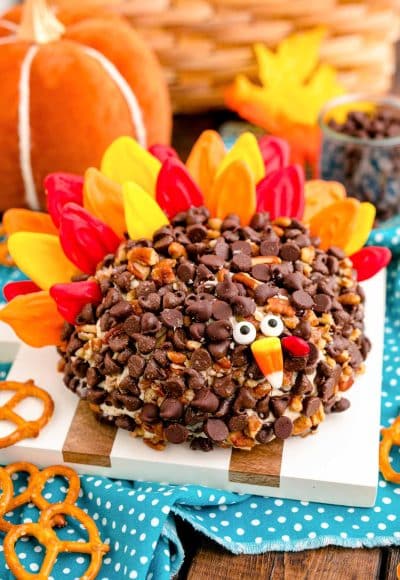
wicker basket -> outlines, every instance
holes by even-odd
[[[399,36],[399,0],[368,0],[356,2],[339,0],[229,0],[112,0],[113,10],[118,10],[128,17],[156,51],[165,69],[170,86],[175,111],[192,111],[221,106],[223,102],[223,88],[237,73],[243,72],[254,78],[256,71],[255,61],[251,45],[255,42],[262,42],[272,47],[293,31],[302,30],[321,24],[327,27],[328,33],[323,45],[321,59],[337,67],[342,81],[349,90],[384,92],[389,89],[395,65],[395,54],[394,45]]]

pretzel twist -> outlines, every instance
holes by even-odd
[[[400,445],[400,417],[399,415],[390,427],[382,429],[382,437],[379,449],[379,465],[381,473],[386,480],[395,483],[400,483],[400,473],[394,470],[391,465],[389,458],[392,446],[395,445]]]
[[[7,435],[0,438],[0,448],[4,448],[12,445],[25,438],[33,438],[38,436],[41,430],[49,422],[54,410],[54,403],[50,395],[44,390],[34,385],[33,381],[22,383],[11,381],[0,382],[0,392],[5,391],[15,391],[15,394],[2,406],[0,406],[0,420],[12,422],[16,425],[16,429]],[[35,420],[26,420],[13,410],[22,401],[29,397],[39,398],[43,403],[43,410],[41,416]]]
[[[6,561],[12,573],[20,580],[46,580],[50,575],[60,553],[66,552],[87,554],[91,556],[90,563],[81,580],[94,580],[101,568],[103,556],[109,551],[109,545],[102,543],[97,527],[93,520],[83,511],[75,505],[64,504],[64,502],[51,505],[42,511],[38,523],[27,523],[16,526],[7,533],[4,542],[4,552]],[[15,551],[15,545],[19,539],[28,536],[33,536],[47,551],[40,570],[37,574],[31,574],[24,569]],[[53,529],[54,522],[56,518],[64,515],[74,517],[84,526],[88,534],[89,541],[85,542],[60,540]]]

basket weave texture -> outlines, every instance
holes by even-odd
[[[382,93],[390,89],[395,63],[395,43],[399,37],[400,0],[366,0],[357,2],[340,0],[119,0],[113,0],[113,8],[127,16],[155,50],[164,66],[171,90],[175,111],[191,111],[207,109],[223,105],[223,89],[240,71],[255,79],[257,70],[252,47],[253,42],[261,42],[272,48],[290,33],[319,25],[325,25],[328,31],[321,50],[321,60],[331,64],[338,69],[341,80],[348,90]]]

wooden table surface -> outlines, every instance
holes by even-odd
[[[299,552],[271,552],[258,555],[234,555],[196,531],[186,522],[178,521],[178,532],[185,549],[185,562],[176,580],[376,580],[397,580],[396,569],[400,561],[400,548],[348,549],[331,546],[324,548]],[[217,130],[223,122],[235,117],[229,113],[222,111],[215,113],[203,114],[195,117],[177,116],[174,125],[174,145],[183,158],[186,158],[191,146],[201,131],[212,128]],[[400,66],[395,79],[395,90],[400,93]]]

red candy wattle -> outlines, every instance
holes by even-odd
[[[164,163],[168,158],[172,158],[179,159],[178,153],[176,151],[173,147],[167,145],[157,144],[149,146],[148,151],[162,163]]]
[[[294,357],[303,357],[308,356],[310,352],[310,348],[307,342],[303,339],[299,337],[293,336],[287,336],[289,337],[284,337],[281,341],[283,348],[288,352]]]
[[[372,277],[389,264],[392,256],[391,252],[387,247],[369,246],[370,247],[365,247],[350,256],[354,268],[357,272],[357,279],[361,282]]]
[[[44,186],[47,196],[47,203],[48,211],[56,227],[59,227],[61,213],[63,206],[70,202],[76,203],[79,205],[83,205],[83,191],[84,179],[80,176],[67,173],[52,173],[47,176],[44,181]]]
[[[271,219],[275,219],[279,217],[290,217],[301,220],[304,212],[304,206],[305,202],[304,193],[304,173],[302,168],[298,165],[291,165],[284,168],[272,172],[266,175],[257,185],[257,211],[264,211],[269,213]]]
[[[190,207],[198,207],[204,204],[204,199],[200,190],[180,160],[173,157],[168,157],[165,161],[158,175],[156,187],[156,200],[160,206],[170,218],[181,212],[187,211]]]
[[[266,135],[259,139],[259,147],[263,158],[266,171],[267,174],[285,167],[289,164],[290,150],[288,142],[280,138]]]
[[[56,303],[58,311],[65,320],[71,324],[76,324],[76,318],[86,304],[98,304],[102,298],[100,287],[96,281],[88,280],[87,281],[75,282],[63,284],[57,284],[51,287],[50,294]]]
[[[20,295],[31,294],[31,293],[40,291],[40,289],[35,283],[30,280],[25,280],[23,281],[11,282],[5,285],[3,289],[3,294],[7,302],[9,302],[14,298]]]
[[[71,262],[77,266],[80,270],[87,274],[91,274],[95,272],[98,264],[107,254],[114,253],[120,244],[120,240],[109,226],[97,218],[93,216],[85,209],[74,203],[69,203],[64,206],[61,214],[59,230],[60,242],[65,254]]]

